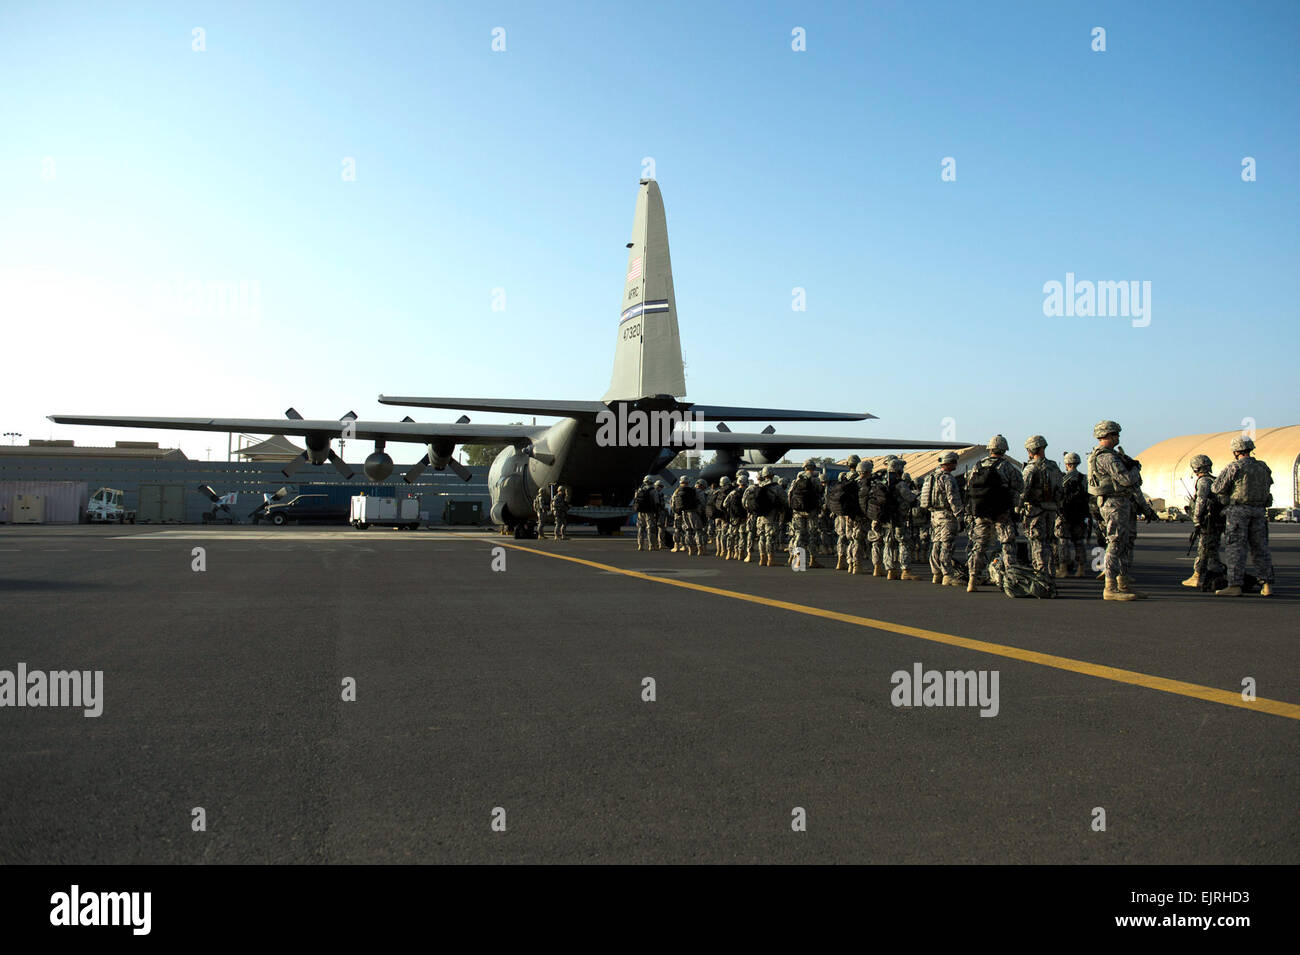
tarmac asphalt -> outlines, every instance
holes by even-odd
[[[229,527],[0,527],[0,670],[103,670],[103,714],[88,719],[79,708],[0,706],[0,863],[453,862],[1289,863],[1300,861],[1300,651],[1300,528],[1274,526],[1278,596],[1227,599],[1183,589],[1187,525],[1139,526],[1136,577],[1152,599],[1122,604],[1101,601],[1099,581],[1067,579],[1058,601],[1011,600],[987,587],[981,593],[818,570],[803,572],[637,549],[634,539],[575,530],[572,541],[519,541],[482,532]],[[894,673],[922,670],[998,672],[996,715],[982,716],[980,706],[896,706]],[[206,831],[194,831],[195,807],[204,809]],[[355,680],[355,701],[342,699],[346,679]],[[1256,700],[1242,700],[1243,681],[1253,682]]]

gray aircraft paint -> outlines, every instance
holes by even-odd
[[[685,397],[686,391],[664,208],[656,180],[641,180],[636,204],[616,341],[615,361],[610,387],[602,400],[606,402],[662,395]]]

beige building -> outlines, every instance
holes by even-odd
[[[1189,460],[1196,454],[1205,454],[1212,460],[1215,475],[1234,459],[1229,444],[1240,431],[1225,432],[1174,437],[1156,444],[1135,456],[1142,462],[1143,490],[1150,498],[1165,498],[1169,504],[1183,506],[1195,486]],[[1282,427],[1257,429],[1255,436],[1255,456],[1269,465],[1273,475],[1273,508],[1296,507],[1297,483],[1300,479],[1300,424]]]

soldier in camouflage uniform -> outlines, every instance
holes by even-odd
[[[673,525],[674,545],[671,552],[692,553],[696,545],[696,533],[692,517],[696,505],[695,490],[684,475],[680,479],[670,499],[670,507],[673,514]]]
[[[1063,475],[1058,466],[1045,455],[1046,441],[1042,435],[1033,435],[1024,443],[1029,458],[1023,473],[1024,488],[1022,499],[1022,510],[1031,561],[1034,570],[1049,577],[1054,577],[1056,570],[1052,544],[1062,496]]]
[[[656,479],[654,483],[658,504],[658,521],[659,543],[660,549],[667,548],[673,525],[664,480]],[[674,535],[672,543],[676,544],[676,539]]]
[[[904,462],[901,458],[893,457],[888,460],[885,484],[889,497],[888,507],[881,519],[872,520],[872,563],[877,567],[884,566],[888,580],[914,580],[919,579],[910,573],[911,545],[907,522],[916,494],[903,479]]]
[[[1062,477],[1062,506],[1056,521],[1056,533],[1058,549],[1057,576],[1063,577],[1069,574],[1076,577],[1085,577],[1085,568],[1089,565],[1087,543],[1087,489],[1085,476],[1077,469],[1082,460],[1076,452],[1068,452],[1064,457],[1066,470]]]
[[[706,512],[710,490],[707,483],[703,478],[697,478],[694,486],[696,493],[696,506],[692,513],[696,546],[696,556],[702,556],[708,539],[711,522],[706,519]]]
[[[1000,543],[1004,565],[1014,561],[1014,545],[1018,532],[1014,517],[1019,505],[1024,483],[1021,473],[1004,456],[1009,444],[1001,434],[992,437],[986,447],[989,453],[967,475],[967,500],[971,504],[974,523],[970,536],[967,593],[976,592],[978,581],[987,561],[987,554],[995,539]],[[976,498],[977,490],[972,484],[978,472],[995,471],[1005,494],[1005,509],[998,507],[998,513],[991,516],[979,516],[974,510],[981,506]]]
[[[816,530],[816,546],[819,554],[830,556],[835,553],[834,530],[834,518],[827,505],[827,492],[832,485],[833,479],[827,467],[823,467],[819,476],[822,489],[822,505],[818,513],[815,524]]]
[[[546,515],[549,509],[548,497],[546,487],[541,487],[534,499],[533,506],[536,514],[537,530],[537,539],[545,539],[545,527]]]
[[[743,472],[738,472],[736,482],[732,484],[723,500],[723,506],[727,519],[727,525],[725,536],[724,558],[730,560],[739,559],[740,548],[745,516],[742,502],[744,486],[747,482],[747,475]]]
[[[1211,459],[1203,454],[1196,454],[1191,460],[1190,465],[1195,477],[1194,495],[1188,509],[1196,530],[1197,552],[1191,577],[1183,581],[1181,585],[1199,589],[1206,578],[1217,576],[1225,571],[1219,552],[1223,521],[1220,504],[1212,489],[1214,478]]]
[[[637,550],[659,550],[658,498],[654,488],[652,477],[647,475],[634,496],[633,505],[636,510],[637,542]]]
[[[568,500],[567,492],[564,486],[558,486],[552,501],[552,509],[555,519],[555,540],[567,540],[567,522]]]
[[[731,488],[731,477],[723,475],[720,480],[718,487],[709,493],[713,507],[712,534],[715,556],[724,557],[727,549],[728,524],[725,511],[725,499]]]
[[[792,561],[797,558],[799,549],[803,549],[805,556],[803,563],[805,569],[823,566],[816,561],[817,547],[817,524],[822,506],[822,492],[821,485],[816,476],[816,464],[811,458],[804,462],[802,471],[793,479],[787,494],[791,515],[791,527],[790,552]]]
[[[1104,585],[1103,600],[1129,601],[1146,596],[1134,590],[1128,577],[1126,559],[1128,554],[1134,492],[1140,493],[1141,482],[1140,463],[1127,457],[1118,448],[1120,425],[1113,421],[1103,419],[1093,429],[1099,443],[1088,456],[1088,491],[1097,501],[1099,514],[1104,526],[1106,549],[1103,565]]]
[[[765,466],[761,471],[757,489],[751,493],[755,496],[766,495],[769,503],[769,509],[766,514],[756,515],[758,562],[759,566],[776,566],[773,559],[780,548],[781,525],[784,521],[785,513],[782,501],[783,495],[781,486],[771,466]]]
[[[1227,465],[1211,485],[1212,492],[1227,500],[1225,511],[1224,553],[1229,586],[1215,592],[1219,596],[1241,596],[1245,573],[1248,546],[1263,583],[1261,596],[1271,596],[1273,592],[1274,570],[1268,539],[1267,509],[1272,503],[1271,487],[1273,483],[1271,470],[1266,463],[1251,456],[1255,443],[1249,436],[1239,435],[1230,442],[1235,461]]]
[[[757,522],[755,517],[746,510],[737,527],[733,529],[734,542],[733,559],[751,563],[757,531]],[[736,499],[743,503],[744,494],[752,484],[749,480],[748,472],[742,470],[737,473],[737,489],[734,493],[740,496]]]
[[[848,558],[848,552],[850,541],[846,527],[846,517],[842,514],[833,516],[835,542],[836,570],[849,570]],[[849,471],[844,471],[839,474],[838,481],[839,485],[847,485],[851,483],[854,475]],[[841,495],[852,493],[856,496],[856,488],[845,487],[836,493]]]
[[[953,559],[954,543],[962,524],[964,503],[956,481],[952,474],[959,457],[953,450],[941,455],[939,468],[926,477],[922,490],[923,503],[929,514],[931,544],[929,558],[932,575],[932,583],[950,586],[961,586]]]
[[[851,492],[855,493],[859,503],[858,516],[845,520],[846,530],[850,540],[848,555],[849,573],[861,575],[867,573],[865,562],[870,556],[870,538],[871,522],[866,518],[863,503],[874,480],[873,471],[874,462],[870,459],[864,459],[857,466],[857,477],[852,483]]]

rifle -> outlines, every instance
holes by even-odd
[[[1192,556],[1197,542],[1202,533],[1202,529],[1198,524],[1194,529],[1189,538],[1188,548],[1185,556]]]

